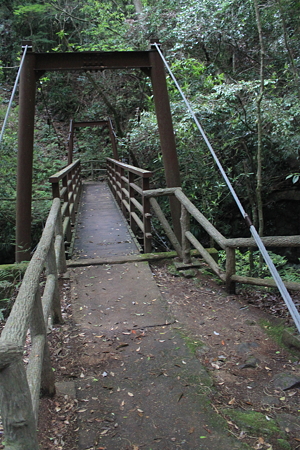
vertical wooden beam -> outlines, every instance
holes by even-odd
[[[23,347],[19,347],[13,343],[0,343],[0,407],[3,424],[6,447],[11,449],[26,450],[30,449],[35,450],[39,449],[36,430],[36,422],[33,411],[31,396],[22,357],[23,355]]]
[[[149,198],[143,195],[142,199],[143,207],[143,214],[144,236],[144,253],[149,253],[152,251],[152,247],[151,238],[152,238],[151,231],[151,224],[150,203]],[[143,178],[142,181],[142,187],[143,191],[149,189],[149,178]]]
[[[152,49],[149,53],[151,68],[151,78],[156,112],[162,153],[167,187],[181,187],[178,158],[177,155],[171,114],[168,94],[164,66],[163,62],[156,49]],[[181,232],[180,219],[181,209],[179,201],[174,197],[170,197],[170,205],[173,225],[175,234],[178,240],[181,241]]]
[[[16,262],[30,260],[31,238],[31,206],[32,188],[33,154],[34,125],[35,107],[36,78],[34,70],[35,68],[35,54],[28,49],[24,62],[20,77],[19,98],[19,120],[18,143],[17,180],[16,230]]]
[[[184,264],[188,264],[191,263],[190,247],[190,243],[188,239],[186,237],[186,232],[191,230],[190,229],[190,217],[189,213],[183,204],[181,206],[181,218],[180,218],[182,234],[182,259]]]
[[[235,294],[236,292],[236,284],[235,282],[231,280],[231,276],[235,274],[236,269],[235,262],[235,248],[232,248],[226,247],[226,291],[230,294]]]
[[[137,227],[136,223],[132,216],[132,213],[134,213],[136,209],[132,199],[135,199],[136,193],[136,191],[130,186],[131,182],[133,185],[134,181],[134,174],[131,172],[129,172],[128,175],[128,187],[129,197],[130,217],[130,227],[134,234],[135,235],[136,235]]]

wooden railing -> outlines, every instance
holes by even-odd
[[[86,161],[81,161],[81,174],[83,178],[88,178],[94,180],[98,180],[101,175],[101,177],[106,177],[106,161],[104,160],[90,160]]]
[[[159,219],[166,233],[178,255],[182,259],[183,263],[188,264],[191,262],[191,245],[197,250],[216,275],[225,282],[227,291],[231,293],[235,293],[235,286],[237,282],[246,284],[270,287],[276,287],[276,282],[272,279],[265,279],[242,276],[236,274],[235,257],[235,249],[243,247],[257,247],[253,238],[248,238],[226,239],[205,217],[184,194],[181,188],[166,188],[168,189],[143,190],[143,199],[148,198],[152,208]],[[181,242],[178,241],[173,231],[154,197],[172,195],[176,197],[181,204],[181,225],[182,235]],[[215,260],[190,231],[190,216],[192,216],[217,244],[221,248],[226,251],[226,271],[222,270]],[[281,236],[263,237],[262,240],[266,247],[300,247],[300,235],[295,236]],[[295,282],[285,282],[287,289],[300,291],[300,284]]]
[[[25,273],[19,292],[0,338],[0,404],[6,447],[12,450],[38,450],[37,433],[37,426],[40,392],[50,395],[55,394],[54,376],[50,360],[47,339],[48,321],[50,316],[53,323],[62,323],[61,311],[58,287],[58,274],[66,270],[60,199],[54,199],[41,239]],[[29,337],[31,341],[28,366],[26,370],[23,362],[24,346]],[[46,282],[43,294],[41,295],[40,281],[43,271],[45,274]]]
[[[107,173],[109,186],[117,201],[124,215],[129,221],[130,227],[135,235],[140,230],[143,235],[143,245],[145,254],[151,252],[151,241],[152,237],[151,230],[151,219],[149,198],[143,195],[143,191],[149,189],[149,180],[152,176],[152,172],[129,165],[107,157]]]
[[[80,173],[81,169],[80,162],[80,158],[74,162],[55,174],[48,179],[52,185],[52,192],[53,198],[60,198],[62,202],[63,235],[64,235],[66,245],[70,245],[72,238],[72,230],[75,223],[76,213],[81,193],[82,183]]]

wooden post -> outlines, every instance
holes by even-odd
[[[131,172],[129,172],[128,175],[128,184],[129,198],[130,218],[130,227],[134,234],[136,235],[137,227],[135,220],[133,218],[132,213],[134,213],[136,209],[132,199],[135,199],[136,191],[129,185],[132,183],[134,183],[134,174]]]
[[[190,249],[190,243],[186,236],[186,232],[190,231],[190,215],[182,203],[181,205],[181,216],[180,221],[181,225],[182,241],[182,259],[184,264],[188,264],[191,262]]]
[[[38,450],[39,448],[37,439],[36,424],[32,406],[32,401],[23,361],[23,347],[10,343],[0,343],[0,406],[6,445],[6,449],[15,450]]]
[[[142,201],[143,203],[143,213],[144,235],[144,253],[150,253],[152,250],[151,237],[152,239],[151,230],[151,220],[150,205],[149,198],[147,198],[143,195]],[[149,178],[143,178],[142,181],[142,187],[143,191],[149,189]]]
[[[74,169],[72,169],[67,175],[67,181],[68,195],[68,199],[70,215],[72,224],[74,224],[75,220],[74,200],[74,185],[73,187],[74,179]]]
[[[37,422],[38,416],[39,402],[41,387],[42,386],[43,393],[52,396],[55,392],[54,375],[52,370],[46,332],[46,326],[43,311],[39,286],[35,298],[35,302],[33,312],[31,319],[30,329],[32,341],[32,347],[29,358],[29,362],[27,370],[27,377],[31,393],[32,403],[35,417]],[[44,378],[42,380],[42,373]]]
[[[64,242],[63,229],[61,213],[61,209],[59,208],[57,216],[56,224],[55,229],[55,241],[54,248],[55,246],[56,263],[58,274],[66,272],[67,268],[66,264],[65,249]]]
[[[235,248],[232,248],[226,247],[226,277],[225,281],[226,285],[226,291],[230,294],[235,294],[236,292],[236,284],[231,278],[235,273]]]
[[[153,46],[149,54],[151,65],[151,79],[153,90],[154,100],[161,146],[167,187],[181,187],[179,164],[176,149],[175,139],[170,108],[164,65],[164,64],[156,48]],[[179,241],[181,238],[180,215],[180,204],[174,196],[169,198],[174,232]]]
[[[126,198],[125,194],[123,190],[124,187],[125,189],[125,183],[123,179],[123,178],[125,174],[124,168],[120,168],[120,185],[121,203],[121,209],[124,216],[126,219],[127,214],[127,210],[123,202]]]
[[[46,286],[48,281],[48,277],[52,275],[53,283],[53,294],[51,297],[52,299],[51,312],[53,323],[58,324],[63,324],[64,322],[61,315],[61,307],[59,293],[57,273],[57,269],[55,253],[53,241],[52,241],[46,261],[46,269],[47,279]]]
[[[71,226],[70,219],[71,221],[69,204],[68,189],[68,181],[67,176],[64,176],[62,180],[62,183],[64,190],[63,198],[64,206],[66,206],[65,213],[65,217],[69,218],[68,225],[66,232],[66,238],[69,243],[71,242]]]
[[[174,248],[180,258],[182,258],[182,251],[181,246],[171,227],[168,222],[156,199],[152,197],[151,196],[149,200],[152,208],[155,214],[159,220],[167,236]]]

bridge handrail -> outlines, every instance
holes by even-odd
[[[78,159],[66,167],[49,178],[49,181],[52,185],[52,192],[53,198],[61,198],[62,204],[63,234],[66,240],[66,244],[70,244],[72,240],[72,230],[75,224],[75,218],[81,193],[82,186],[81,173],[81,163],[80,159]]]
[[[205,217],[185,195],[180,187],[174,188],[147,190],[143,190],[143,197],[149,198],[152,208],[160,221],[167,235],[184,264],[190,264],[191,261],[190,244],[194,246],[213,271],[221,280],[225,282],[227,291],[231,293],[235,293],[235,286],[237,282],[246,284],[270,287],[276,287],[276,282],[272,279],[265,279],[236,275],[235,258],[235,250],[240,247],[257,247],[253,238],[244,238],[228,239],[223,236]],[[173,195],[181,202],[181,221],[182,239],[180,243],[177,240],[173,231],[169,225],[155,198],[163,195]],[[189,223],[190,222],[189,215],[193,217],[219,246],[226,251],[226,270],[222,270],[206,249],[201,244],[195,236],[191,233]],[[294,236],[272,236],[262,237],[263,245],[274,247],[300,247],[300,235]],[[300,291],[300,283],[284,281],[287,289]]]
[[[29,448],[34,450],[38,450],[37,435],[37,422],[40,391],[49,395],[55,394],[54,376],[50,360],[47,338],[48,319],[50,315],[53,323],[62,323],[61,310],[58,286],[58,274],[66,271],[60,201],[57,197],[53,202],[41,239],[25,273],[19,292],[1,335],[0,340],[0,405],[5,437],[11,449]],[[24,348],[28,334],[28,328],[30,330],[31,348],[26,371],[23,360]],[[45,269],[46,281],[43,296],[40,291],[40,278]]]
[[[110,162],[119,167],[130,172],[140,176],[143,178],[148,178],[152,177],[153,173],[150,171],[138,168],[139,167],[134,166],[124,163],[121,162],[111,158],[106,158],[108,162]]]
[[[150,203],[149,199],[143,196],[143,191],[149,189],[149,181],[152,175],[152,172],[147,170],[141,169],[131,165],[123,163],[111,158],[107,158],[107,168],[108,182],[112,192],[116,199],[125,217],[129,219],[130,227],[135,235],[138,229],[143,233],[144,253],[151,253],[151,240],[152,236],[151,231],[151,224]],[[137,176],[141,186],[135,183],[136,178]],[[141,198],[141,202],[136,199],[137,193]]]

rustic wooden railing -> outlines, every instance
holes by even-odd
[[[60,199],[54,199],[41,239],[25,273],[19,292],[0,338],[0,404],[6,447],[12,450],[38,450],[37,433],[38,412],[40,392],[51,396],[55,393],[54,376],[50,360],[47,339],[47,332],[49,325],[49,318],[55,323],[62,323],[61,311],[58,287],[58,274],[66,270]],[[31,342],[28,365],[26,370],[23,360],[25,342],[30,338]],[[41,295],[40,281],[43,271],[45,275],[46,281],[43,294]]]
[[[104,160],[90,160],[86,161],[81,161],[81,174],[83,178],[89,178],[87,179],[98,180],[100,176],[101,178],[106,177],[106,161]]]
[[[184,194],[181,188],[166,188],[168,189],[143,190],[143,199],[148,198],[152,208],[160,221],[169,239],[177,253],[185,264],[191,263],[191,254],[190,249],[191,245],[197,250],[216,275],[225,282],[227,291],[231,293],[235,293],[235,287],[237,282],[245,284],[256,285],[270,287],[276,287],[276,282],[272,279],[265,279],[242,276],[236,274],[235,255],[235,250],[242,247],[255,248],[256,244],[253,238],[248,238],[226,239],[205,217]],[[181,204],[181,225],[182,235],[181,242],[178,241],[174,233],[155,198],[164,195],[173,195],[178,199]],[[192,216],[217,244],[221,248],[226,251],[226,271],[222,270],[215,260],[190,231],[190,216]],[[281,236],[263,237],[262,240],[266,247],[300,247],[300,235],[295,236]],[[300,283],[292,282],[285,282],[287,289],[300,291]]]
[[[152,175],[152,172],[135,167],[128,164],[122,163],[114,159],[107,158],[107,173],[109,186],[117,201],[125,217],[129,219],[130,227],[135,235],[139,229],[143,235],[143,245],[145,254],[151,252],[151,241],[152,237],[151,230],[151,219],[149,198],[143,195],[143,191],[149,189],[149,181]],[[137,200],[139,196],[141,201]]]
[[[82,186],[82,182],[80,174],[81,169],[80,158],[74,162],[55,174],[48,179],[52,185],[52,192],[53,198],[60,198],[62,202],[63,235],[64,235],[66,245],[70,245],[72,238],[72,228],[75,223],[76,213],[80,197]]]

